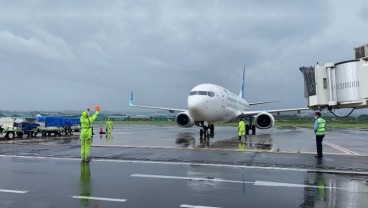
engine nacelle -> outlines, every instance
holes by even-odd
[[[189,113],[186,111],[187,112],[182,112],[178,114],[177,114],[176,118],[176,122],[179,127],[181,127],[188,128],[193,126],[195,122],[194,121],[191,117]]]
[[[273,115],[267,112],[262,112],[258,114],[257,114],[255,118],[255,123],[257,128],[262,129],[268,129],[272,127],[274,125],[275,121]]]

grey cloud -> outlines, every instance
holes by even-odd
[[[224,86],[235,93],[239,91],[243,65],[246,64],[246,96],[249,101],[280,99],[284,102],[269,106],[273,108],[306,106],[306,101],[303,97],[303,79],[297,68],[302,65],[312,65],[317,61],[323,62],[345,60],[352,56],[352,48],[365,42],[367,31],[362,25],[361,3],[356,3],[352,6],[346,3],[336,3],[332,1],[311,1],[307,2],[291,1],[277,2],[273,1],[178,1],[29,1],[23,2],[13,1],[0,3],[0,65],[2,74],[0,81],[2,86],[13,86],[13,92],[3,92],[2,96],[8,98],[0,108],[23,110],[41,109],[50,110],[79,109],[101,103],[103,109],[119,111],[128,111],[127,101],[131,90],[136,93],[136,101],[143,104],[185,108],[187,95],[191,88],[200,83],[212,83]],[[25,87],[38,93],[39,100],[22,92]],[[340,11],[348,6],[352,9],[345,14]],[[17,81],[6,78],[17,76]],[[349,28],[343,34],[343,28]]]

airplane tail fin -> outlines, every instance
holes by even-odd
[[[133,97],[133,93],[132,91],[130,95],[129,106],[134,106]]]
[[[242,79],[241,90],[239,96],[240,97],[244,99],[245,97],[245,88],[244,90],[245,86],[244,87],[245,83],[245,66],[244,64],[243,75]]]

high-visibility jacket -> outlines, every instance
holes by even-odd
[[[319,118],[314,122],[316,122],[315,127],[315,131],[316,135],[325,135],[326,127],[326,121],[324,119],[320,118]]]
[[[108,129],[112,129],[113,125],[112,121],[111,120],[107,120],[106,123],[106,128]]]
[[[240,121],[239,124],[238,129],[239,133],[240,131],[244,131],[245,129],[245,122],[244,121]]]
[[[96,111],[93,116],[90,117],[88,111],[84,111],[81,116],[80,119],[81,125],[81,129],[80,138],[83,139],[88,139],[92,138],[93,135],[92,134],[93,123],[94,121],[97,117],[99,113],[99,111]]]

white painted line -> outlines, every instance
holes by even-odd
[[[85,199],[92,200],[105,201],[120,202],[125,202],[128,200],[124,199],[108,198],[97,197],[83,196],[72,196],[72,198],[77,199]]]
[[[164,179],[172,179],[183,180],[204,181],[223,182],[230,183],[251,184],[255,185],[256,186],[265,186],[280,187],[297,188],[301,188],[310,187],[314,188],[335,189],[349,189],[347,188],[332,187],[322,186],[315,186],[303,184],[283,183],[279,182],[259,181],[252,182],[248,181],[240,181],[230,180],[218,179],[200,178],[188,177],[172,176],[158,175],[138,174],[132,174],[131,177],[153,178]]]
[[[220,179],[208,178],[203,178],[189,177],[171,176],[158,175],[140,174],[132,174],[131,177],[151,178],[166,179],[171,179],[184,180],[201,181],[221,182],[232,183],[241,183],[241,184],[245,183],[249,184],[253,184],[254,182],[241,181],[229,180]]]
[[[348,154],[359,155],[359,154],[355,152],[350,150],[337,145],[326,141],[324,142],[323,143],[328,145],[334,148],[344,152]]]
[[[325,144],[333,148],[341,151],[347,154],[351,154],[351,153],[345,150],[341,149],[334,145],[330,144],[326,142],[323,142],[323,144]]]
[[[264,186],[281,187],[298,188],[303,188],[307,187],[316,188],[333,189],[344,189],[348,190],[348,188],[331,187],[325,186],[315,186],[303,184],[299,184],[285,183],[274,182],[262,181],[255,181],[254,185],[257,186]]]
[[[218,207],[206,206],[192,205],[185,204],[180,205],[181,208],[220,208],[222,207]]]
[[[24,194],[28,192],[29,191],[23,191],[15,190],[1,189],[0,188],[0,192],[11,193]]]

